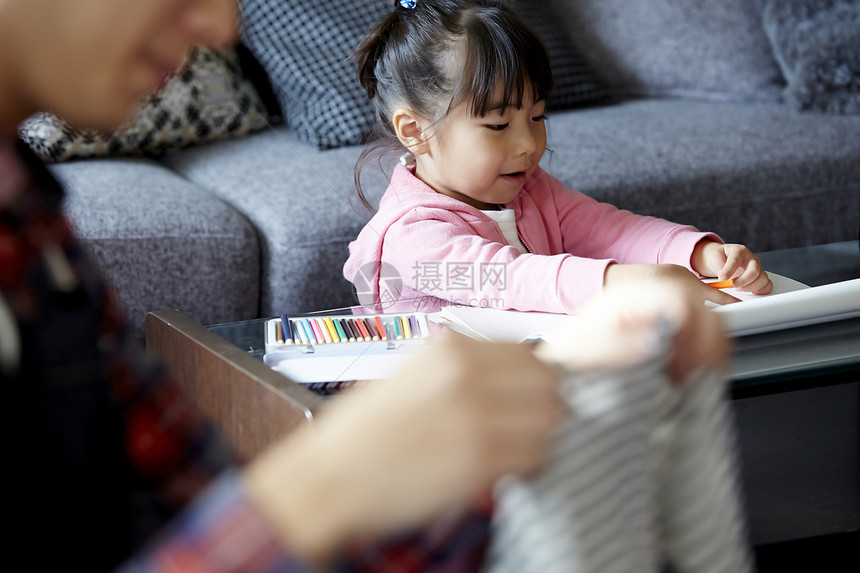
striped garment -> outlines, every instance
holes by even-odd
[[[661,571],[738,573],[752,570],[739,493],[733,428],[729,410],[723,399],[724,380],[714,372],[700,372],[681,386],[671,384],[663,373],[665,360],[653,359],[644,365],[608,373],[581,375],[569,374],[562,390],[571,413],[545,471],[533,481],[508,479],[496,489],[497,504],[486,572],[626,572]]]

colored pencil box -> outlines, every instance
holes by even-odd
[[[426,313],[401,313],[399,314],[307,316],[283,317],[266,321],[264,363],[296,382],[304,384],[379,379],[391,376],[432,338]]]

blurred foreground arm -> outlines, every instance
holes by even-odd
[[[560,420],[556,370],[538,361],[527,347],[511,345],[490,345],[456,336],[441,342],[417,359],[392,380],[376,382],[340,396],[323,412],[316,424],[303,428],[272,448],[247,469],[244,479],[249,496],[270,520],[287,548],[296,556],[316,562],[334,554],[348,542],[360,538],[369,541],[424,525],[449,510],[463,508],[479,493],[490,488],[502,475],[527,473],[536,470],[545,459],[553,430]]]
[[[427,524],[447,510],[462,508],[506,474],[527,474],[538,469],[548,454],[554,429],[564,420],[558,395],[556,371],[538,361],[524,345],[495,345],[454,337],[435,346],[390,381],[376,382],[334,400],[314,426],[307,426],[270,450],[246,471],[245,481],[249,494],[277,528],[286,546],[296,554],[315,562],[331,555],[351,539],[375,540]],[[723,367],[729,351],[719,316],[703,306],[696,290],[681,281],[655,280],[609,288],[582,313],[583,324],[564,343],[538,350],[548,362],[575,368],[601,368],[632,363],[654,353],[663,326],[673,333],[669,374],[679,382],[701,367]]]
[[[580,327],[537,351],[546,362],[538,360],[527,345],[488,344],[454,336],[441,340],[391,380],[375,382],[346,392],[330,402],[314,424],[303,428],[276,444],[223,487],[247,522],[227,537],[244,540],[234,546],[247,552],[253,538],[258,552],[276,560],[294,558],[305,563],[322,563],[352,553],[351,548],[378,543],[392,536],[421,530],[437,518],[468,508],[478,495],[489,490],[502,475],[529,474],[541,468],[552,446],[556,428],[569,416],[558,395],[557,369],[545,364],[552,363],[578,370],[630,365],[653,355],[664,327],[672,334],[670,375],[680,381],[701,367],[722,367],[729,351],[718,315],[704,307],[695,291],[676,281],[649,281],[608,289],[581,314]],[[236,510],[227,520],[214,514],[197,518],[205,534],[185,536],[199,540],[224,530],[222,523],[235,523]],[[227,543],[207,544],[225,572]],[[175,560],[176,550],[160,554]],[[210,559],[203,547],[200,558]],[[208,506],[226,507],[223,501]],[[260,513],[265,523],[254,521]]]

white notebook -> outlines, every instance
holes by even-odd
[[[814,287],[791,288],[789,281],[801,285],[797,282],[778,275],[770,274],[775,286],[773,293],[763,296],[749,295],[745,293],[736,294],[731,288],[726,290],[745,302],[714,308],[724,316],[727,332],[733,336],[742,336],[856,317],[860,316],[860,279],[846,281]],[[778,279],[781,289],[777,290]]]
[[[740,336],[860,316],[860,279],[811,288],[795,280],[773,273],[769,273],[775,287],[769,295],[754,295],[731,289],[724,290],[743,301],[739,303],[723,306],[708,304],[724,315],[728,335]],[[575,315],[528,312],[471,307],[445,307],[440,312],[427,316],[431,320],[475,339],[514,342],[536,337],[547,338],[559,330],[575,327],[577,319]]]

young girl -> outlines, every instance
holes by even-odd
[[[718,236],[652,217],[638,216],[570,190],[538,166],[546,147],[545,105],[553,83],[547,52],[538,37],[507,8],[492,0],[401,0],[393,12],[366,35],[355,55],[360,81],[375,104],[377,123],[375,143],[366,147],[356,167],[356,186],[366,205],[359,181],[362,166],[376,153],[408,151],[394,171],[377,212],[352,244],[343,274],[356,285],[361,304],[381,306],[385,310],[415,309],[430,313],[449,303],[570,314],[607,285],[635,278],[662,275],[696,283],[702,298],[723,304],[737,299],[699,282],[697,276],[733,279],[736,287],[763,295],[773,287],[757,258],[745,245],[725,245]]]

